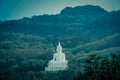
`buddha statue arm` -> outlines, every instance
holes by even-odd
[[[60,60],[63,61],[65,61],[65,55],[62,53],[61,57],[60,55]]]
[[[63,55],[63,61],[65,61],[65,55]]]
[[[55,53],[53,56],[53,60],[55,61]]]

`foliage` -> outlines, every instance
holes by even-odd
[[[119,80],[120,78],[120,68],[119,70],[120,64],[120,55],[113,54],[112,53],[110,57],[106,59],[102,59],[96,55],[91,55],[89,59],[86,60],[85,71],[82,75],[80,73],[82,72],[80,71],[77,72],[77,76],[74,77],[74,80],[80,80],[82,77],[82,80]]]

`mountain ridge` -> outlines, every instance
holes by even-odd
[[[78,45],[80,42],[81,44],[85,43],[101,39],[108,36],[119,32],[120,30],[120,19],[119,21],[120,15],[120,11],[109,12],[108,11],[106,15],[106,11],[98,6],[87,5],[85,6],[80,6],[72,8],[70,9],[74,10],[75,8],[76,14],[77,14],[77,10],[79,14],[79,8],[82,10],[89,11],[91,8],[91,12],[97,10],[101,11],[97,13],[100,15],[89,16],[88,12],[86,15],[78,15],[77,16],[73,14],[74,15],[64,15],[60,14],[54,15],[46,15],[34,16],[31,18],[25,18],[18,20],[14,20],[2,22],[0,24],[0,31],[3,32],[11,32],[29,34],[34,34],[39,35],[43,37],[44,35],[49,40],[48,42],[53,44],[59,40],[65,42],[65,44],[69,47],[74,47]],[[61,11],[61,12],[65,12],[63,11],[67,9],[66,8]],[[51,38],[55,38],[55,40],[51,41],[53,40]],[[76,44],[72,44],[73,41]],[[70,12],[72,11],[70,10],[69,10]],[[87,12],[82,12],[85,13]],[[87,9],[84,9],[85,8]],[[51,34],[51,37],[50,36]],[[68,41],[70,42],[67,42]]]
[[[103,13],[108,13],[108,11],[107,11],[102,8],[98,6],[88,5],[83,6],[71,7],[67,7],[63,9],[60,13],[62,15],[88,15],[90,16],[93,15],[91,16]]]

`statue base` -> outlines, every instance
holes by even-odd
[[[67,63],[69,62],[65,61],[57,61],[51,60],[50,62],[49,60],[48,67],[45,67],[45,71],[59,71],[62,70],[60,71],[65,70],[67,69]]]

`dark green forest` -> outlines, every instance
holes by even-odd
[[[88,5],[85,6],[69,7],[64,8],[59,14],[51,15],[46,14],[44,15],[35,16],[35,15],[31,17],[25,17],[21,19],[16,20],[12,20],[0,21],[0,80],[120,80],[120,10],[114,11],[107,11],[102,8],[98,6]],[[52,59],[53,54],[55,53],[55,49],[57,45],[58,41],[60,41],[62,46],[63,46],[63,51],[66,55],[66,57],[68,61],[68,69],[64,71],[50,72],[45,72],[44,70],[47,65],[48,61]]]

